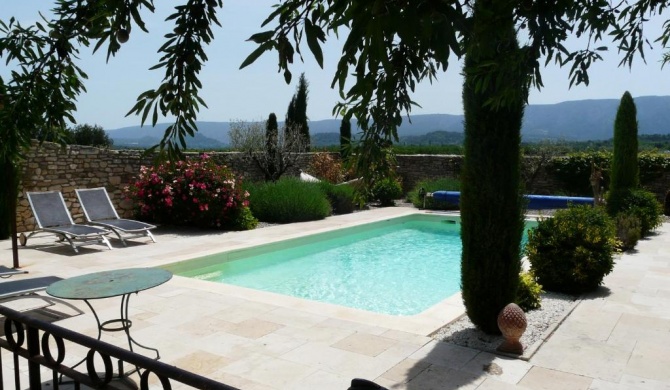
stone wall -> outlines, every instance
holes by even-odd
[[[75,188],[86,188],[105,187],[120,216],[125,217],[132,217],[132,204],[124,198],[123,188],[131,183],[142,165],[151,165],[152,157],[143,155],[143,151],[133,150],[113,150],[77,145],[60,146],[56,144],[44,142],[41,146],[35,143],[28,153],[26,160],[22,167],[21,180],[17,205],[17,232],[31,231],[35,229],[35,220],[24,192],[31,191],[61,191],[67,207],[76,223],[81,223],[85,220],[75,192]],[[256,181],[264,179],[262,171],[253,164],[247,164],[240,153],[233,152],[219,153],[209,153],[213,159],[221,164],[227,165],[246,180]],[[289,170],[286,174],[298,176],[300,167],[307,167],[312,154],[306,154],[298,159],[299,166]],[[187,157],[197,156],[199,153],[186,153]]]
[[[75,222],[80,223],[84,221],[82,212],[74,191],[77,188],[106,187],[108,192],[120,215],[132,218],[132,205],[124,199],[123,188],[129,184],[137,174],[141,165],[151,165],[151,158],[143,155],[142,151],[132,150],[112,150],[83,146],[72,146],[62,147],[48,142],[39,146],[35,144],[28,154],[27,159],[22,168],[22,177],[17,210],[18,232],[31,231],[36,226],[27,200],[23,194],[27,191],[41,191],[54,190],[61,191]],[[411,190],[420,180],[447,177],[459,178],[464,156],[446,155],[401,155],[396,157],[398,162],[397,171],[402,178],[405,191]],[[537,162],[526,158],[522,175],[529,193],[538,194],[550,194],[561,193],[561,183],[545,172]],[[215,161],[228,166],[246,181],[255,181],[263,179],[262,171],[252,163],[247,163],[240,152],[214,152],[209,154]],[[657,194],[658,199],[662,201],[670,186],[670,173],[666,173],[645,187]],[[297,165],[285,174],[295,176],[299,174],[300,169],[306,170],[313,154],[308,152],[299,158]],[[196,156],[196,153],[190,154],[186,156]]]

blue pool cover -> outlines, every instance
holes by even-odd
[[[561,196],[539,195],[523,195],[528,200],[527,209],[535,210],[546,209],[556,209],[567,208],[569,204],[576,205],[593,205],[595,200],[591,197],[575,197]],[[460,192],[454,191],[436,191],[431,194],[434,199],[445,201],[457,205],[459,202]]]

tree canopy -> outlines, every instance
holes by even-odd
[[[449,2],[434,0],[378,0],[366,2],[325,0],[287,0],[279,3],[263,25],[266,30],[252,36],[258,47],[241,65],[248,66],[266,51],[275,50],[280,54],[278,64],[288,82],[292,79],[290,67],[296,56],[302,56],[304,41],[319,64],[323,64],[322,44],[334,34],[345,42],[332,84],[342,92],[343,100],[333,111],[356,119],[364,132],[364,145],[373,146],[385,139],[395,139],[402,115],[415,105],[411,95],[420,81],[431,80],[461,57],[472,28],[472,0]],[[3,145],[2,149],[18,143],[25,146],[29,141],[24,129],[64,129],[73,119],[77,96],[85,90],[86,72],[77,66],[79,50],[92,46],[95,51],[105,49],[108,61],[137,30],[147,31],[142,17],[148,12],[155,12],[154,0],[123,2],[112,0],[81,1],[75,0],[56,0],[52,17],[25,27],[13,18],[0,21],[0,56],[13,70],[9,79],[0,81],[6,87],[4,116],[3,140],[16,140]],[[552,61],[570,67],[570,84],[588,83],[588,67],[606,47],[597,45],[606,34],[611,34],[622,53],[621,64],[630,64],[637,53],[644,55],[644,47],[650,43],[644,35],[644,21],[666,9],[667,3],[647,0],[611,4],[604,0],[561,0],[554,2],[524,0],[515,5],[514,16],[519,36],[528,38],[520,45],[523,53],[518,59],[519,65],[528,67],[532,85],[542,87],[541,66]],[[143,122],[156,123],[161,116],[170,116],[175,121],[166,131],[159,147],[175,155],[185,146],[185,137],[197,131],[195,122],[199,109],[207,106],[199,93],[202,87],[198,76],[207,58],[205,47],[214,37],[210,26],[220,24],[216,14],[223,5],[221,0],[181,0],[167,19],[174,27],[159,50],[162,57],[152,69],[164,69],[164,78],[157,87],[140,93],[129,114],[141,115]],[[570,51],[563,45],[570,34],[589,38],[586,48]],[[491,85],[500,89],[490,104],[500,104],[513,92],[500,85]],[[661,36],[652,38],[665,48],[670,38],[670,24],[666,23]],[[489,87],[484,66],[480,71],[480,87]]]

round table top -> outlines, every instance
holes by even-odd
[[[79,300],[108,298],[137,292],[152,288],[162,284],[171,279],[172,273],[163,269],[153,268],[132,268],[99,272],[73,277],[56,282],[50,285],[46,290],[47,294],[58,298]]]

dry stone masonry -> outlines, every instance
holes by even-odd
[[[78,223],[84,222],[84,217],[74,191],[77,188],[105,187],[121,217],[132,217],[132,204],[124,196],[124,188],[131,183],[142,165],[149,165],[153,162],[151,157],[138,150],[113,150],[84,146],[72,145],[63,147],[52,143],[34,143],[23,166],[17,212],[17,230],[21,232],[30,231],[35,228],[35,222],[24,192],[54,190],[62,192],[73,219]],[[459,176],[463,160],[463,156],[447,155],[399,155],[397,170],[403,181],[403,186],[406,191],[411,190],[419,180]],[[246,181],[263,180],[263,173],[252,163],[248,163],[239,152],[211,152],[210,156],[219,163],[229,167]],[[551,176],[540,170],[527,185],[536,194],[553,194],[561,185]],[[652,191],[662,200],[670,185],[670,174],[666,173],[647,188]],[[297,165],[285,174],[297,176],[300,170],[307,170],[313,153],[306,153],[299,158]],[[197,156],[197,153],[187,153],[186,156]]]

